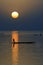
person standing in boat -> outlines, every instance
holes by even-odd
[[[13,39],[13,46],[14,48],[15,40],[15,39]]]

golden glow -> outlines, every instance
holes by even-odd
[[[11,13],[12,18],[18,18],[19,17],[19,13],[15,11]]]
[[[18,32],[17,31],[13,31],[12,34],[12,43],[14,38],[15,42],[18,42]]]
[[[18,65],[18,44],[15,44],[15,46],[14,47],[12,46],[12,65]],[[13,45],[13,44],[12,44]]]
[[[35,0],[12,0],[14,1],[10,0],[0,0],[0,8],[2,12],[6,15],[8,14],[9,16],[11,13],[12,12],[15,10],[21,13],[20,14],[20,15],[24,15],[27,14],[25,15],[30,14],[34,12],[35,13],[37,13],[37,10],[38,12],[41,7],[43,12],[43,1],[42,3],[43,0],[39,0],[41,1],[37,0],[33,1]],[[1,15],[1,11],[0,13]],[[34,15],[35,14],[33,14],[33,15]]]

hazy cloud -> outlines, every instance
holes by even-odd
[[[21,14],[24,13],[28,12],[29,13],[33,11],[37,11],[37,10],[42,8],[43,6],[43,0],[1,0],[0,3],[0,7],[3,12],[9,13],[15,10],[19,11]]]

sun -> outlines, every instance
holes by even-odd
[[[19,13],[16,11],[15,11],[11,13],[12,18],[17,19],[19,17]]]

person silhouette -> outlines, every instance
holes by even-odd
[[[14,48],[15,40],[15,39],[13,39],[13,46]]]

